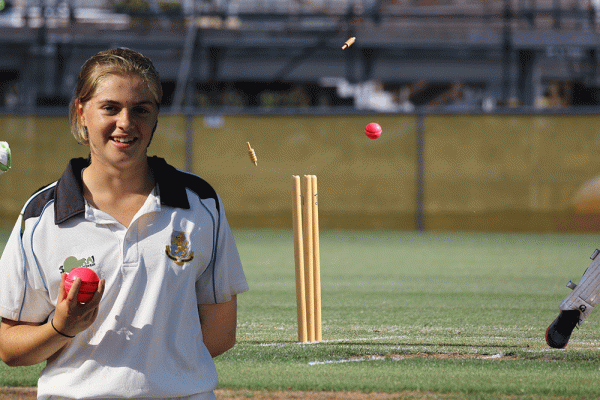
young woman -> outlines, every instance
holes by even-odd
[[[72,132],[79,142],[89,146],[90,159],[72,159],[59,180],[35,193],[25,205],[0,259],[0,358],[9,365],[31,365],[48,360],[38,382],[38,399],[83,399],[152,398],[213,399],[217,378],[212,358],[230,349],[235,344],[236,324],[236,295],[248,289],[236,247],[220,199],[211,186],[197,176],[177,170],[160,158],[147,156],[147,149],[156,128],[162,94],[159,76],[151,61],[139,53],[126,49],[113,49],[93,55],[82,67],[70,109]],[[64,293],[64,278],[73,265],[92,268],[101,278],[97,291],[88,303],[77,303],[76,297],[81,281],[77,279],[68,293]]]

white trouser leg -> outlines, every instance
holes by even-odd
[[[580,311],[580,325],[587,318],[593,309],[597,306],[600,301],[600,250],[596,249],[590,258],[593,260],[584,273],[579,284],[575,285],[570,281],[567,285],[572,291],[559,305],[559,310],[574,310],[576,309]]]

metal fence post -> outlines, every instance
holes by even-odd
[[[193,140],[194,130],[193,126],[194,122],[194,116],[192,112],[188,109],[185,114],[184,119],[185,117],[185,167],[187,172],[193,173]]]
[[[424,127],[425,121],[425,116],[423,112],[417,111],[416,116],[416,194],[415,226],[415,229],[420,232],[425,230],[424,201],[425,168],[424,148],[425,136],[425,131]]]

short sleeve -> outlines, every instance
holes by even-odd
[[[0,295],[0,317],[18,321],[35,322],[43,322],[52,311],[54,307],[48,296],[47,291],[35,284],[31,265],[28,261],[26,239],[24,243],[21,229],[23,216],[20,216],[12,231],[0,258]]]
[[[201,275],[196,283],[197,300],[198,304],[207,304],[222,303],[230,301],[233,296],[248,290],[248,286],[242,266],[238,251],[221,202],[219,197],[219,215],[215,222],[217,224],[216,247],[215,257],[212,263]]]

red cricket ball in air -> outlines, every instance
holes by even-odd
[[[365,133],[368,138],[372,139],[376,139],[381,136],[382,130],[381,126],[377,123],[372,122],[368,124],[365,129]]]

